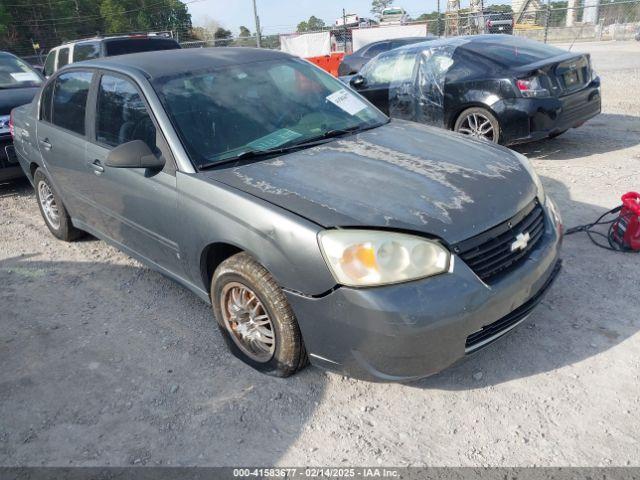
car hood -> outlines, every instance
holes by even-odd
[[[26,88],[18,88],[0,89],[0,115],[8,115],[13,108],[26,104],[31,102],[33,98],[38,91],[40,87],[28,87]]]
[[[421,232],[436,236],[450,243],[455,243],[488,229],[514,215],[536,196],[536,187],[530,175],[514,152],[502,147],[469,139],[461,135],[415,123],[395,120],[387,125],[310,148],[263,161],[202,172],[201,175],[241,190],[302,216],[324,227],[352,227],[385,228]]]

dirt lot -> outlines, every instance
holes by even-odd
[[[44,227],[30,187],[24,182],[0,186],[0,463],[4,465],[262,465],[266,464],[297,465],[640,465],[640,300],[640,257],[606,252],[579,235],[565,239],[565,270],[547,297],[526,323],[501,342],[441,374],[412,385],[370,384],[309,368],[288,381],[262,376],[230,356],[213,325],[209,308],[188,291],[94,238],[70,245],[55,240]],[[620,193],[640,189],[640,42],[577,45],[572,49],[590,51],[603,83],[603,115],[555,140],[526,146],[518,149],[532,158],[550,194],[557,199],[568,225],[587,222],[618,203]]]

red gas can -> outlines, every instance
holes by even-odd
[[[630,192],[622,195],[622,207],[618,217],[613,226],[613,239],[623,248],[629,250],[640,251],[640,194],[635,192]]]

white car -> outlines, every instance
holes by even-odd
[[[137,34],[133,35],[105,37],[98,37],[68,42],[52,49],[45,60],[44,69],[44,74],[48,77],[67,64],[109,56],[159,50],[179,49],[180,45],[173,39],[161,34]]]

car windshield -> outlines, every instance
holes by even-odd
[[[0,54],[0,89],[20,88],[29,87],[36,87],[42,84],[42,78],[25,62],[11,55],[4,54]]]
[[[291,58],[244,64],[215,69],[184,73],[154,80],[154,86],[174,126],[194,163],[200,168],[250,153],[264,153],[337,135],[341,132],[372,128],[388,121],[387,117],[337,80],[306,61]]]

